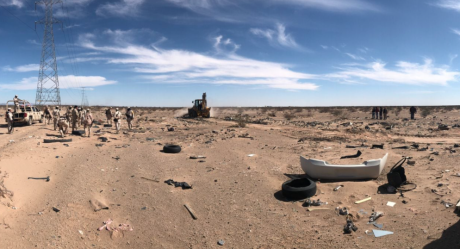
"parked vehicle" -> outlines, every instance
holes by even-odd
[[[19,108],[20,108],[17,112],[13,113],[13,123],[19,123],[24,124],[31,125],[36,122],[43,123],[44,116],[43,112],[34,106],[33,106],[26,100],[20,100],[19,103]],[[7,110],[9,105],[13,110],[14,106],[14,102],[13,100],[9,100],[6,104],[6,105]]]

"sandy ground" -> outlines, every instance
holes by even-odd
[[[458,111],[445,111],[412,121],[402,120],[406,116],[392,117],[383,125],[367,118],[368,113],[354,112],[344,117],[313,111],[292,112],[291,121],[282,116],[286,110],[275,112],[276,117],[269,117],[265,111],[258,109],[246,110],[222,109],[215,110],[213,119],[194,120],[178,118],[182,110],[164,110],[146,111],[137,119],[134,131],[126,131],[126,120],[121,121],[123,133],[115,134],[113,128],[95,127],[93,137],[68,136],[74,140],[66,146],[61,143],[44,144],[47,134],[57,134],[50,125],[36,124],[32,126],[16,127],[13,135],[7,135],[4,125],[0,134],[0,173],[4,196],[0,200],[0,240],[3,248],[453,248],[460,248],[460,223],[454,207],[446,208],[440,201],[455,203],[460,199],[460,177],[452,176],[460,171],[458,167],[460,148],[453,148],[454,144],[460,143],[460,129],[438,130],[438,123],[449,125],[459,124]],[[325,160],[331,163],[360,163],[366,160],[379,158],[388,152],[390,157],[380,178],[374,180],[350,182],[317,181],[318,191],[314,198],[327,202],[327,210],[307,211],[302,202],[290,202],[281,195],[281,184],[291,178],[304,177],[299,160],[300,155]],[[413,166],[405,165],[408,180],[418,185],[416,189],[400,195],[379,193],[379,187],[386,183],[385,173],[403,156],[411,156],[417,163]],[[345,217],[334,211],[337,206],[346,207],[353,213],[361,212],[357,221],[358,231],[351,234],[344,234]],[[393,231],[393,235],[377,238],[364,232],[379,228],[367,223],[372,210],[386,212],[376,223],[383,224],[382,230]],[[346,149],[346,145],[384,144],[384,150],[363,148],[361,158],[340,160],[340,156],[355,154],[358,149]],[[134,231],[97,231],[109,217],[114,220],[112,225],[129,224]],[[162,152],[163,144],[179,144],[183,151],[178,154],[166,154]],[[235,122],[225,117],[234,117],[239,113],[248,114],[246,127],[237,127]],[[189,183],[194,188],[184,190],[164,183],[168,179]],[[415,142],[422,147],[429,147],[427,151],[392,149],[399,146],[410,145]],[[101,203],[109,208],[96,211],[89,201]],[[198,219],[194,220],[183,205],[191,207]],[[371,196],[371,201],[359,204],[353,202]],[[197,160],[189,159],[193,155],[203,155],[207,159]],[[50,176],[50,181],[27,179]],[[107,143],[100,142],[99,136],[109,137]],[[388,200],[397,204],[393,207],[386,206]],[[337,185],[345,185],[338,191],[332,191]],[[177,130],[169,133],[166,128],[172,126]],[[222,247],[217,244],[219,240],[226,242]],[[393,124],[392,130],[384,129]],[[349,126],[340,125],[352,122]]]

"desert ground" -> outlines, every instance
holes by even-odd
[[[389,108],[389,120],[371,120],[370,107],[354,108],[268,108],[214,108],[211,119],[189,119],[181,117],[187,110],[174,108],[134,108],[136,117],[134,130],[127,131],[126,120],[122,120],[122,132],[116,135],[114,129],[96,125],[90,138],[71,135],[72,143],[42,143],[57,134],[52,126],[38,123],[31,126],[19,126],[9,135],[2,115],[0,166],[0,234],[1,248],[381,248],[460,248],[460,221],[454,207],[460,198],[459,156],[460,128],[454,127],[460,123],[460,107],[422,107],[412,122],[407,107]],[[389,158],[380,177],[372,180],[356,181],[317,181],[317,195],[311,199],[327,202],[323,210],[307,211],[303,201],[291,201],[282,196],[281,184],[292,178],[305,177],[299,159],[301,155],[334,163],[352,164],[382,157],[389,152]],[[404,156],[414,157],[415,165],[404,165],[408,181],[417,184],[416,189],[399,194],[388,194],[380,187],[387,183],[386,172]],[[338,206],[348,208],[355,217],[356,232],[344,234],[345,217],[335,211]],[[357,149],[345,146],[383,144],[385,149],[358,148],[363,152],[359,158],[339,160],[340,156],[356,154]],[[380,229],[368,223],[372,210],[386,213],[376,222],[384,226]],[[127,225],[133,229],[98,230],[108,218],[114,220],[110,226]],[[165,144],[181,145],[182,151],[176,155],[161,152]],[[184,189],[166,184],[167,179],[191,184],[193,189]],[[371,233],[373,229],[391,231],[395,234],[377,238]],[[95,118],[104,122],[103,108],[92,107]],[[419,151],[410,145],[418,143],[420,148],[428,147],[427,151]],[[439,123],[447,125],[450,130],[438,130]],[[370,201],[359,204],[354,202],[371,196]],[[184,205],[189,207],[198,219],[193,219]],[[50,181],[29,179],[50,176]],[[388,201],[397,203],[394,207],[387,206]],[[199,155],[206,157],[202,159],[189,159]],[[407,145],[410,149],[392,149]],[[100,137],[107,137],[108,141],[102,143]],[[345,186],[336,191],[332,190],[339,185]],[[452,203],[452,207],[446,207],[445,202]]]

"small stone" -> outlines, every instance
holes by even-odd
[[[218,245],[223,246],[225,243],[225,241],[221,240],[219,240],[218,243]]]

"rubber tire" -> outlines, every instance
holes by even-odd
[[[181,151],[181,147],[177,145],[165,145],[163,148],[163,152],[166,153],[179,153]]]
[[[39,121],[39,123],[43,123],[44,122],[44,118],[42,117]]]
[[[292,179],[287,181],[282,184],[282,193],[285,198],[292,200],[301,200],[312,197],[316,194],[317,188],[316,183],[310,179],[308,178],[303,178],[299,179]]]
[[[113,125],[111,124],[104,124],[104,127],[113,127]]]
[[[83,130],[76,130],[72,132],[72,136],[73,135],[81,136],[85,134],[85,131]]]
[[[30,117],[27,123],[27,126],[29,126],[33,125],[33,122],[32,117]]]
[[[191,110],[190,115],[191,118],[196,118],[197,116],[197,114],[195,110]]]
[[[44,139],[44,143],[49,143],[64,142],[72,142],[72,139]]]

